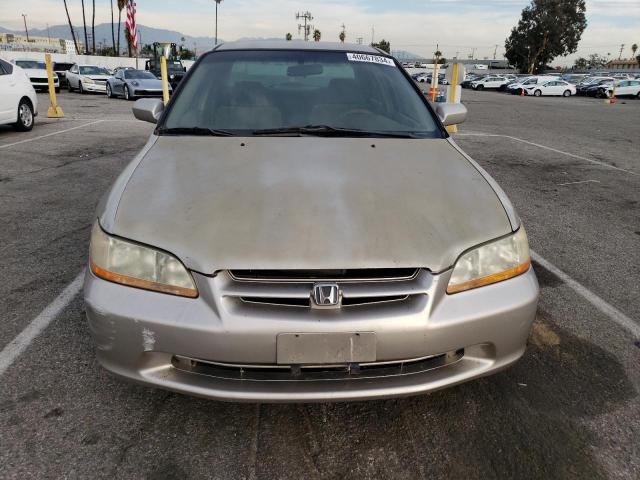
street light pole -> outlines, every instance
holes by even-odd
[[[22,14],[23,19],[24,23],[27,40],[28,43],[30,41],[29,36],[26,19],[27,14]]]
[[[217,47],[218,39],[218,4],[220,4],[222,0],[214,0],[216,4],[215,19],[215,44]]]

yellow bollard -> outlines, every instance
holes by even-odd
[[[449,92],[449,98],[446,100],[451,103],[456,103],[456,92],[458,83],[459,67],[459,63],[454,63],[452,67],[452,72],[450,85]],[[457,133],[458,130],[457,125],[450,125],[444,128],[451,134],[453,133]]]
[[[168,81],[166,58],[167,57],[163,56],[161,58],[161,75],[162,81],[163,97],[163,101],[166,106],[169,100]]]
[[[48,81],[48,87],[51,105],[48,109],[47,114],[47,118],[64,118],[64,113],[60,106],[57,103],[57,98],[54,85],[53,72],[51,59],[51,55],[49,53],[45,53],[45,58]]]

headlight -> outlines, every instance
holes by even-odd
[[[168,77],[171,79],[175,79],[175,75],[173,74],[172,74]]]
[[[181,262],[173,256],[164,252],[107,235],[96,222],[92,229],[90,249],[90,269],[97,277],[120,284],[181,296],[193,298],[198,297],[198,292],[192,277]]]
[[[96,82],[92,79],[88,77],[84,77],[83,76],[82,81],[86,83],[91,84],[95,83]]]
[[[473,249],[465,253],[457,260],[447,288],[447,293],[452,294],[502,281],[519,275],[526,272],[531,264],[528,241],[525,229],[522,225],[517,232],[508,236]]]
[[[133,86],[139,86],[139,82],[135,81],[133,81],[131,82]]]

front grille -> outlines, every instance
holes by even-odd
[[[244,305],[255,313],[256,308],[281,308],[301,309],[314,307],[311,297],[314,284],[328,282],[338,284],[341,300],[337,308],[347,310],[374,304],[384,304],[389,307],[413,301],[420,297],[426,297],[432,278],[428,271],[416,268],[407,269],[366,269],[344,270],[285,270],[281,271],[269,270],[258,271],[252,270],[236,270],[221,272],[219,276],[222,299],[240,308]]]
[[[33,83],[40,84],[44,84],[48,83],[48,79],[46,78],[31,78],[31,82]]]
[[[107,81],[105,80],[100,79],[96,79],[95,81],[94,79],[95,83],[99,84],[103,84],[103,85],[107,83]]]
[[[172,358],[172,363],[174,367],[180,370],[224,379],[258,381],[306,381],[329,380],[362,379],[414,374],[453,364],[464,357],[464,348],[437,355],[404,360],[355,364],[319,365],[237,364],[233,364],[201,360],[177,355]]]

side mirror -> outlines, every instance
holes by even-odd
[[[132,108],[133,114],[136,119],[156,124],[158,121],[164,109],[164,104],[161,99],[153,98],[144,98],[136,100]]]
[[[467,114],[467,110],[464,105],[456,103],[438,103],[436,106],[436,113],[442,122],[444,126],[455,125],[463,123],[466,119]]]

